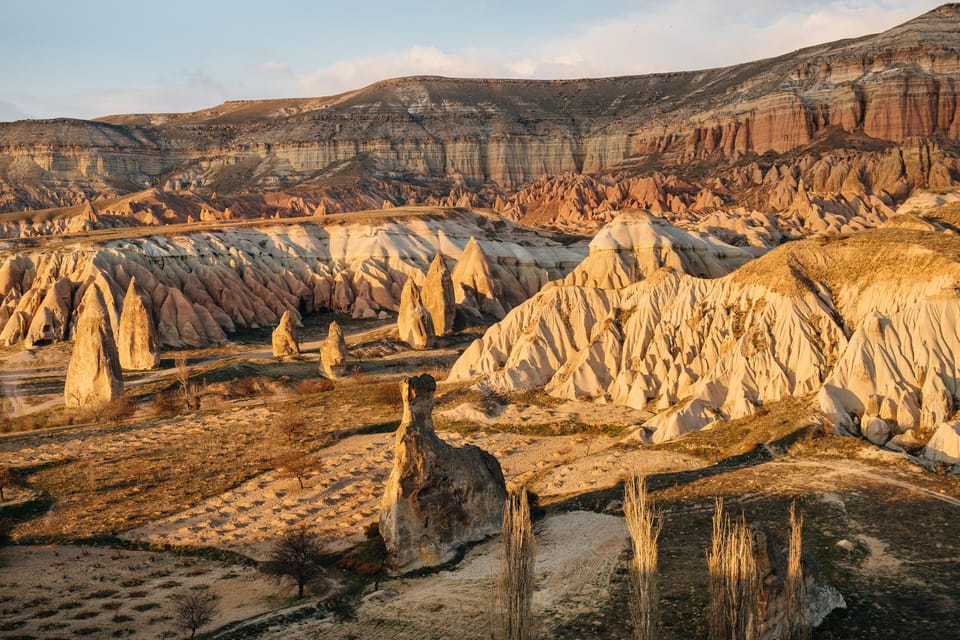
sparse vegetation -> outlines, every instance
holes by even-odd
[[[304,479],[309,473],[315,469],[317,462],[315,457],[309,454],[298,451],[292,451],[282,454],[275,458],[273,462],[276,469],[281,473],[283,477],[295,478],[298,482],[301,489],[304,489]]]
[[[739,518],[732,519],[723,511],[723,499],[717,499],[714,512],[712,546],[708,555],[710,601],[708,614],[709,640],[754,640],[759,638],[762,619],[762,583],[754,552],[754,538],[743,513]]]
[[[802,564],[802,539],[803,519],[802,515],[797,514],[795,501],[790,505],[789,524],[790,529],[787,568],[784,587],[786,595],[787,619],[790,626],[788,640],[809,640],[812,633],[811,627],[806,617],[806,587]]]
[[[179,388],[178,392],[183,405],[186,409],[194,411],[199,410],[201,399],[201,387],[196,383],[191,381],[192,371],[187,362],[186,354],[182,352],[177,354],[175,361],[176,369],[176,377]]]
[[[658,540],[662,526],[662,518],[658,511],[653,508],[647,491],[646,478],[634,472],[625,482],[624,499],[624,513],[631,539],[632,553],[630,569],[632,590],[629,604],[633,623],[635,640],[655,640],[658,636],[659,581],[658,570]]]
[[[218,612],[218,597],[207,589],[185,589],[171,596],[174,606],[174,619],[176,628],[190,632],[190,638],[194,638],[198,630],[211,622]]]
[[[496,601],[493,613],[493,636],[498,640],[532,640],[536,635],[536,627],[532,609],[534,583],[535,539],[531,522],[529,502],[525,488],[520,488],[510,493],[505,504],[503,519],[503,554],[495,594]]]
[[[307,427],[307,418],[305,413],[301,409],[294,407],[287,407],[280,412],[275,418],[273,424],[275,431],[283,437],[288,443],[295,443],[303,441],[308,436]]]
[[[323,552],[318,535],[305,526],[291,528],[277,540],[271,550],[268,561],[263,565],[263,569],[279,583],[291,581],[296,584],[298,591],[298,599],[303,597],[305,586],[323,574],[322,562]]]

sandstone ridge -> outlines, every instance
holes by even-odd
[[[296,189],[314,194],[314,206],[356,201],[406,203],[484,185],[510,191],[543,177],[567,173],[596,174],[627,169],[651,160],[668,167],[693,162],[737,162],[753,155],[784,154],[813,145],[851,146],[835,137],[854,136],[883,145],[921,138],[955,141],[960,137],[960,101],[958,95],[960,12],[956,5],[945,5],[884,33],[812,47],[781,56],[726,68],[642,76],[561,81],[487,80],[416,77],[384,81],[338,96],[299,100],[234,102],[194,113],[117,116],[91,121],[65,119],[0,123],[0,211],[83,204],[85,199],[126,194],[122,185],[146,185],[168,191],[191,189],[223,195],[249,189]],[[346,186],[342,176],[362,176],[356,188]],[[956,166],[947,164],[938,170],[956,180]]]

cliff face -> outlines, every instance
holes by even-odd
[[[115,116],[92,122],[65,120],[0,123],[0,211],[75,204],[85,197],[132,192],[147,187],[233,192],[249,188],[368,189],[357,181],[372,172],[392,183],[438,182],[433,193],[459,184],[488,185],[509,190],[547,175],[602,172],[623,166],[735,160],[745,154],[784,153],[823,138],[829,132],[853,133],[884,141],[901,142],[915,136],[960,139],[960,5],[947,5],[882,34],[813,47],[776,58],[721,69],[634,77],[565,81],[525,81],[410,78],[381,82],[361,90],[327,98],[228,103],[209,110],[186,114]],[[391,203],[421,193],[388,193]]]

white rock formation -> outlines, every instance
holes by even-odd
[[[509,285],[515,283],[502,283],[494,276],[494,272],[485,252],[475,238],[471,237],[455,266],[451,274],[455,292],[455,299],[458,306],[472,315],[478,316],[482,313],[487,314],[499,319],[504,317],[505,311],[503,300],[505,296],[502,285]]]
[[[456,299],[452,277],[441,253],[438,252],[431,263],[421,291],[421,297],[424,305],[430,314],[435,334],[440,337],[452,332],[456,311]]]
[[[298,332],[296,322],[289,311],[285,311],[281,317],[279,324],[272,333],[272,352],[274,357],[279,358],[291,356],[300,356]]]
[[[64,394],[66,407],[74,408],[97,408],[123,395],[123,381],[119,358],[103,295],[98,287],[92,286],[87,289],[78,310],[79,318],[75,332],[73,348],[66,375]]]
[[[348,356],[348,351],[341,327],[336,321],[331,321],[328,330],[328,335],[321,347],[320,359],[321,363],[320,369],[322,373],[332,380],[343,376],[346,369],[346,360]]]
[[[147,370],[156,368],[160,361],[159,339],[152,316],[145,306],[144,300],[137,290],[135,278],[131,278],[123,303],[119,326],[117,345],[121,367],[125,370]]]
[[[420,291],[411,277],[403,288],[397,322],[398,331],[401,339],[415,349],[426,349],[432,347],[435,342],[435,335],[430,314],[422,302]]]
[[[960,464],[960,423],[955,422],[941,424],[923,450],[923,456],[932,461],[950,464]]]
[[[698,268],[722,265],[728,251],[689,254],[677,233],[656,222],[627,235],[642,239],[645,247],[671,247],[654,261],[622,244],[617,254],[640,254],[631,264],[591,254],[567,281],[550,285],[509,314],[466,350],[451,369],[450,380],[481,378],[494,387],[512,390],[543,385],[550,394],[565,398],[591,398],[659,412],[649,423],[655,442],[675,437],[722,419],[744,417],[781,398],[817,393],[820,408],[839,430],[860,435],[858,417],[866,413],[869,437],[878,444],[910,428],[940,424],[953,412],[960,390],[954,354],[960,352],[960,266],[952,256],[960,254],[960,239],[937,226],[936,231],[868,231],[849,238],[790,243],[724,277],[706,280],[673,270],[647,271],[660,265]],[[628,277],[647,279],[618,287]],[[672,239],[670,243],[656,239],[660,234]]]
[[[47,326],[51,305],[43,303],[54,283],[65,279],[74,290],[70,314],[91,279],[102,279],[101,288],[116,300],[106,300],[112,321],[118,317],[120,300],[135,275],[140,290],[149,294],[161,344],[172,347],[197,347],[226,341],[226,334],[240,327],[275,326],[284,312],[332,310],[372,317],[398,310],[403,284],[411,277],[419,284],[437,252],[454,259],[461,257],[472,237],[486,259],[483,263],[505,295],[499,303],[510,309],[538,291],[546,281],[564,276],[584,257],[584,246],[564,246],[530,230],[513,225],[500,232],[493,224],[508,224],[485,215],[462,212],[443,217],[406,214],[375,221],[332,221],[328,224],[290,224],[256,228],[232,228],[215,232],[109,241],[103,244],[80,243],[59,249],[0,251],[0,343],[8,345],[24,341],[38,313],[37,327]],[[69,335],[76,318],[72,318],[64,334]]]

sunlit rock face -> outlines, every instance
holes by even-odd
[[[716,421],[761,413],[764,405],[791,396],[813,395],[826,420],[838,431],[884,441],[917,427],[933,428],[952,415],[960,383],[952,354],[960,348],[960,320],[957,316],[960,264],[956,263],[960,241],[951,231],[957,214],[946,213],[841,238],[791,242],[721,277],[705,278],[689,275],[687,269],[699,269],[702,275],[718,275],[703,268],[728,250],[716,247],[691,262],[687,243],[665,241],[679,232],[651,224],[643,233],[617,234],[640,242],[636,247],[597,248],[568,278],[553,284],[511,312],[463,353],[451,370],[450,381],[480,380],[496,388],[521,389],[542,386],[553,396],[596,400],[656,411],[642,436],[658,442],[703,428]],[[624,260],[636,251],[650,262]],[[870,420],[884,420],[887,431]]]
[[[166,237],[162,235],[102,242],[82,241],[47,250],[0,249],[0,344],[13,345],[26,340],[38,343],[68,339],[76,322],[75,309],[90,284],[97,283],[105,296],[112,327],[118,327],[122,301],[133,277],[152,317],[161,344],[170,347],[197,347],[224,342],[228,333],[242,327],[275,327],[285,312],[298,324],[302,311],[331,310],[346,313],[397,313],[406,281],[424,283],[431,261],[439,251],[457,261],[470,246],[483,247],[482,276],[505,293],[498,302],[507,309],[518,305],[548,281],[567,274],[584,256],[585,245],[565,245],[496,217],[467,212],[437,212],[427,215],[399,212],[395,216],[325,224],[294,224],[248,228],[234,228]],[[461,269],[476,282],[479,278],[472,269]]]
[[[432,415],[436,383],[430,375],[421,375],[401,382],[401,394],[404,406],[402,421],[397,431],[394,464],[387,482],[381,508],[380,530],[386,545],[390,570],[400,573],[443,564],[452,560],[467,543],[477,541],[499,531],[506,492],[504,479],[499,462],[494,456],[473,445],[454,447],[439,439],[433,428]]]
[[[486,80],[421,77],[386,80],[336,97],[232,102],[194,113],[120,115],[89,121],[65,119],[0,123],[0,212],[81,204],[86,199],[152,187],[169,191],[192,189],[209,194],[308,186],[307,201],[296,203],[294,194],[282,209],[328,212],[380,207],[381,203],[422,202],[444,195],[447,204],[473,204],[457,188],[484,185],[509,192],[543,177],[563,174],[611,172],[640,159],[655,158],[661,166],[736,161],[750,154],[783,154],[813,144],[838,147],[835,137],[853,134],[868,148],[870,140],[900,143],[916,137],[960,139],[960,101],[958,97],[960,9],[946,5],[884,33],[812,47],[775,58],[719,69],[640,76],[560,81]],[[227,216],[226,207],[214,205],[191,214],[197,220]],[[365,178],[350,187],[336,177],[343,169]],[[162,219],[162,209],[146,215]]]
[[[98,287],[94,286],[89,288],[83,298],[78,312],[79,318],[72,352],[66,375],[64,393],[66,407],[73,408],[99,408],[123,395],[123,381],[119,357],[109,317],[103,295]]]

